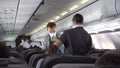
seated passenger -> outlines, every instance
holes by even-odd
[[[65,31],[64,32],[60,38],[56,41],[55,42],[53,45],[53,46],[57,46],[58,47],[62,44],[66,45],[65,46],[65,54],[70,55],[85,55],[90,51],[92,43],[91,37],[88,33],[88,32],[84,30],[83,25],[83,16],[81,14],[78,14],[74,15],[74,16],[72,20],[72,25],[73,25],[72,29],[69,29]]]
[[[120,53],[115,52],[117,53],[113,52],[110,52],[112,53],[107,53],[102,56],[97,60],[95,64],[98,66],[107,65],[120,65]]]
[[[36,45],[34,45],[33,48],[40,48]]]
[[[9,48],[7,47],[5,43],[1,42],[0,43],[0,58],[9,58],[9,53],[10,55],[9,51]]]
[[[10,49],[12,49],[12,46],[10,45],[7,47]]]
[[[22,39],[22,41],[18,47],[23,46],[23,48],[30,48],[30,45],[28,40],[27,37],[24,36]]]
[[[38,46],[36,45],[32,48],[39,51],[43,50]]]
[[[58,39],[60,35],[56,33],[56,24],[53,22],[51,22],[47,24],[47,27],[48,35],[41,41],[43,45],[42,44],[41,48],[46,51],[46,54],[55,53],[59,52],[60,51],[56,48],[55,48],[51,49],[53,48],[49,45],[51,45]],[[64,50],[64,47],[61,43],[61,48],[59,48]]]

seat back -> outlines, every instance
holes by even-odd
[[[10,51],[10,56],[17,58],[21,58],[20,52],[19,54],[17,51]]]
[[[27,63],[29,63],[31,56],[35,54],[42,54],[42,52],[40,51],[31,51],[27,53],[25,59]]]
[[[8,66],[9,62],[9,58],[0,58],[0,67],[2,67],[5,66],[3,67]]]
[[[105,66],[101,66],[98,68],[120,68],[120,65],[103,65]]]
[[[56,65],[55,65],[51,68],[95,68],[97,67],[93,64],[58,64]]]
[[[30,64],[32,68],[33,66],[35,68],[37,64],[37,62],[41,59],[46,57],[47,56],[49,55],[47,54],[35,54],[37,55],[33,55],[31,58]]]
[[[96,58],[87,57],[79,56],[72,56],[58,55],[51,55],[46,57],[45,57],[42,63],[41,62],[41,67],[39,68],[52,68],[54,65],[62,63],[76,63],[74,64],[79,63],[82,64],[80,63],[90,64],[94,64],[96,60]]]

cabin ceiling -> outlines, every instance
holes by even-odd
[[[11,1],[5,0],[0,0],[0,30],[1,36],[0,34],[0,39],[3,40],[7,41],[14,40],[16,36],[18,36],[20,34],[31,34],[31,32],[32,32],[37,29],[37,28],[45,23],[47,23],[53,19],[55,19],[56,16],[60,15],[65,11],[71,11],[69,10],[72,6],[80,4],[81,6],[81,1],[89,1],[87,0],[63,0],[65,1],[61,0],[10,0]],[[44,1],[44,4],[39,7],[39,8],[38,7],[42,1]],[[35,13],[33,12],[37,9],[38,8],[38,9]],[[34,17],[33,15],[32,17],[33,14],[34,13]],[[93,0],[88,0],[91,1]]]
[[[0,0],[0,39],[3,40],[7,41],[11,40],[15,38],[15,36],[19,35],[24,26],[27,22],[37,7],[41,2],[43,0]]]
[[[37,27],[41,26],[42,24],[47,23],[53,19],[55,19],[55,17],[59,15],[60,17],[60,14],[64,12],[64,11],[68,11],[70,7],[73,7],[71,6],[75,5],[79,3],[80,5],[81,0],[73,0],[75,1],[71,0],[63,0],[65,1],[61,0],[45,0],[44,4],[40,6],[36,13],[35,12],[35,16],[33,16],[29,23],[25,26],[22,32],[23,33],[28,34],[32,34],[30,33],[37,29]]]

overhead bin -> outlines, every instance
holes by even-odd
[[[99,1],[87,7],[82,10],[81,10],[77,13],[81,13],[84,17],[84,21],[87,23],[93,21],[95,21],[101,19],[107,18],[116,14],[117,14],[115,7],[115,0],[99,0]]]
[[[101,28],[104,27],[105,23],[107,24],[111,22],[109,20],[113,20],[111,18],[109,19],[109,17],[111,17],[111,16],[113,17],[117,15],[117,11],[119,11],[120,12],[120,9],[119,8],[120,8],[119,6],[120,6],[119,4],[120,0],[117,0],[117,2],[116,2],[116,0],[99,0],[97,1],[97,0],[91,0],[91,2],[95,2],[91,4],[88,4],[88,6],[87,7],[84,7],[84,6],[87,5],[87,4],[81,6],[81,7],[84,7],[84,8],[81,9],[79,11],[76,11],[75,13],[71,14],[63,18],[63,19],[61,19],[55,23],[57,23],[57,28],[58,30],[56,30],[60,32],[60,31],[63,31],[71,27],[72,23],[71,23],[72,21],[71,20],[72,20],[72,17],[77,13],[79,13],[82,14],[84,16],[84,22],[89,25],[86,25],[86,27],[90,26],[91,29],[92,27],[94,28],[96,28],[97,26],[96,26],[97,23],[98,25],[100,26],[102,25],[102,27],[99,28]],[[46,30],[44,29],[41,31],[37,33],[32,36],[34,39],[37,39],[35,37],[43,37],[43,35],[45,35],[47,33]],[[114,23],[112,22],[111,23],[113,23],[113,26],[114,26],[114,24],[118,24],[119,25],[117,22],[119,21],[114,21]],[[106,20],[107,17],[107,21],[109,21],[109,22],[106,23],[106,21],[103,20]],[[116,6],[117,6],[117,11],[116,11]],[[103,23],[103,24],[100,24],[100,23]],[[92,27],[90,25],[92,25]],[[95,27],[93,27],[94,25]],[[38,36],[39,34],[40,36]],[[93,24],[93,23],[95,23]],[[117,4],[116,3],[117,3]],[[118,9],[119,9],[119,10]],[[117,17],[116,17],[117,18]],[[109,20],[108,20],[109,19]],[[103,21],[104,21],[104,22]],[[98,23],[99,23],[99,24]],[[100,24],[100,25],[99,25]],[[103,25],[104,24],[104,25]],[[62,27],[61,26],[62,26]],[[105,26],[106,27],[106,26]],[[93,31],[93,30],[92,30]]]
[[[115,7],[115,0],[100,0],[101,2],[101,4],[100,4],[102,7],[101,11],[102,9],[102,18],[110,17],[111,16],[117,14]]]
[[[116,0],[116,9],[119,14],[120,12],[120,0]]]
[[[63,30],[61,27],[61,26],[65,29],[69,28],[71,25],[70,23],[74,14],[79,13],[83,15],[84,17],[84,22],[87,23],[92,22],[98,20],[104,19],[117,14],[115,7],[115,0],[100,0],[88,6],[73,14],[68,17],[65,18],[57,22],[58,28],[59,30]],[[101,22],[99,21],[100,22],[95,22],[97,23]]]

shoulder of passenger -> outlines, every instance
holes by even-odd
[[[72,29],[68,29],[68,30],[63,31],[67,33],[71,31],[72,31]]]
[[[45,37],[40,40],[42,41],[44,41],[48,40],[48,37]]]

